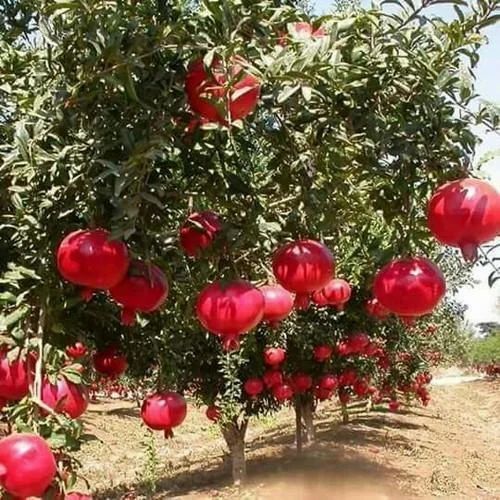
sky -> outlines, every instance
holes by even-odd
[[[465,318],[472,323],[491,321],[500,321],[500,311],[496,306],[500,296],[500,280],[490,289],[487,280],[492,269],[476,264],[473,270],[473,274],[475,281],[475,285],[463,287],[457,295],[457,299],[468,307]],[[500,23],[488,28],[485,32],[489,41],[488,45],[483,46],[480,53],[480,61],[476,71],[476,91],[484,100],[500,104],[500,59],[498,55],[500,48]],[[485,153],[497,150],[500,151],[500,135],[477,130],[483,142],[477,150],[476,159],[481,158]],[[489,162],[482,168],[482,172],[494,185],[500,192],[500,156]],[[317,14],[327,13],[332,4],[332,0],[315,0],[314,2]],[[444,18],[448,18],[451,11],[449,6],[435,6],[432,12],[437,14]],[[369,5],[369,1],[363,0],[363,5]]]

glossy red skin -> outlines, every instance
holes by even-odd
[[[283,287],[292,292],[299,294],[308,294],[323,288],[331,279],[335,271],[335,265],[333,256],[327,247],[318,241],[310,240],[301,240],[291,242],[283,246],[275,253],[272,265],[274,274],[277,280]]]
[[[341,373],[341,374],[339,378],[339,385],[342,386],[353,386],[356,381],[358,377],[357,376],[357,372],[352,369],[348,369]]]
[[[318,387],[326,391],[330,391],[330,392],[336,389],[339,385],[339,379],[335,375],[329,374],[325,374],[319,378],[317,383]]]
[[[284,402],[293,398],[294,392],[292,387],[289,384],[283,383],[273,386],[271,390],[275,398],[280,402]]]
[[[475,260],[477,256],[477,246],[492,240],[500,234],[500,193],[488,182],[481,180],[468,178],[446,183],[435,192],[428,205],[428,227],[436,238],[443,244],[461,248],[466,260]]]
[[[306,392],[312,387],[313,383],[312,377],[310,375],[302,373],[296,373],[291,376],[290,384],[295,394],[301,394]]]
[[[246,380],[243,387],[246,394],[253,398],[257,397],[264,389],[264,385],[261,379],[257,378],[251,378]]]
[[[322,293],[325,298],[329,304],[337,306],[340,310],[348,302],[351,297],[352,291],[350,285],[346,281],[342,279],[334,278],[323,288]]]
[[[220,408],[214,405],[207,407],[206,412],[206,417],[213,422],[215,422],[219,421],[221,415]]]
[[[122,281],[110,289],[109,293],[114,300],[123,307],[122,324],[130,325],[135,318],[135,311],[150,313],[160,308],[167,299],[169,291],[168,282],[165,275],[161,269],[153,264],[149,265],[139,260],[134,260],[130,265],[129,271]]]
[[[264,311],[264,298],[260,290],[247,281],[238,280],[227,283],[217,281],[205,287],[199,295],[196,304],[196,314],[202,326],[210,332],[220,336],[236,336],[244,334],[256,327],[262,319]]]
[[[1,398],[11,401],[17,401],[22,399],[29,394],[29,386],[31,378],[28,372],[28,358],[14,360],[9,363],[7,356],[8,351],[5,348],[0,350],[0,398]],[[33,371],[35,363],[33,359],[31,371]]]
[[[0,440],[0,485],[11,495],[20,497],[41,496],[51,483],[56,474],[56,464],[53,454],[45,441],[37,435],[31,434],[13,434]]]
[[[222,224],[217,214],[210,211],[205,211],[198,213],[192,213],[180,229],[180,243],[185,253],[189,256],[194,257],[198,256],[206,249],[212,245],[215,238],[222,228]]]
[[[373,298],[368,300],[365,306],[365,308],[368,314],[378,319],[383,319],[389,316],[390,312],[380,304],[377,298]]]
[[[268,347],[264,349],[263,356],[264,362],[267,366],[276,367],[280,365],[285,361],[286,357],[286,350],[280,347]]]
[[[319,307],[325,307],[329,305],[329,302],[325,296],[322,289],[313,292],[311,296],[312,302]]]
[[[96,353],[93,358],[93,363],[96,370],[97,371],[102,374],[113,378],[118,377],[126,371],[128,364],[125,356],[120,353],[119,352],[116,347],[111,346]]]
[[[262,378],[263,381],[267,389],[271,389],[273,387],[277,385],[281,385],[282,384],[284,379],[283,374],[281,371],[273,370],[267,370],[264,374]]]
[[[154,430],[170,431],[174,428],[182,424],[187,414],[187,405],[185,400],[180,394],[169,391],[164,391],[149,396],[145,399],[141,408],[141,418],[148,427]]]
[[[444,277],[438,267],[426,258],[414,257],[415,258],[399,259],[391,261],[379,271],[375,279],[373,287],[374,294],[382,306],[401,317],[412,318],[431,313],[438,304],[446,292],[446,285]]]
[[[63,413],[73,419],[79,418],[87,409],[89,401],[87,388],[83,385],[78,385],[71,382],[64,378],[59,378],[56,384],[52,385],[47,378],[44,380],[42,386],[42,400],[45,404],[59,413]]]
[[[356,395],[360,397],[363,397],[369,394],[369,385],[366,380],[361,379],[357,379],[353,385],[353,390]]]
[[[73,346],[68,346],[66,349],[66,354],[70,357],[77,359],[83,357],[87,354],[88,351],[86,346],[80,342],[76,342]]]
[[[77,285],[94,289],[110,289],[125,277],[129,264],[129,256],[127,246],[121,241],[109,239],[110,234],[101,228],[93,230],[80,230],[71,233],[64,238],[57,249],[57,266],[60,273],[66,280]]]
[[[323,362],[327,361],[332,357],[333,351],[333,347],[332,347],[328,345],[319,345],[314,347],[313,352],[313,356],[316,362]]]
[[[210,69],[212,74],[206,71],[202,59],[195,60],[189,67],[185,82],[185,88],[188,102],[192,110],[203,118],[211,122],[228,125],[228,117],[233,121],[245,118],[255,110],[260,96],[260,81],[244,69],[245,61],[241,58],[236,58],[225,71],[220,60],[214,58]],[[233,84],[227,88],[226,84],[232,80]]]
[[[271,325],[275,325],[289,316],[294,306],[294,296],[287,290],[280,285],[266,285],[259,288],[264,297],[264,310],[263,321],[270,323]]]

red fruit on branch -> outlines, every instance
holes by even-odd
[[[20,357],[9,362],[7,348],[4,347],[0,349],[0,398],[10,401],[17,401],[22,399],[29,394],[29,385],[32,379],[34,372],[35,361],[30,353],[25,359]]]
[[[474,262],[477,258],[477,247],[492,240],[500,234],[500,193],[488,182],[481,180],[468,178],[446,183],[438,189],[432,197],[428,205],[428,226],[432,233],[441,243],[460,248],[465,259]]]
[[[150,428],[154,430],[160,430],[164,432],[166,438],[173,437],[173,433],[172,429],[182,424],[187,414],[187,405],[183,396],[175,392],[167,391],[163,391],[148,396],[144,401],[141,408],[141,417],[144,423]]]
[[[345,340],[341,340],[336,344],[335,349],[336,353],[340,356],[347,356],[351,354],[351,349],[349,343]]]
[[[277,370],[272,369],[266,371],[263,376],[262,379],[267,389],[271,389],[273,387],[277,385],[281,385],[282,384],[284,379],[283,374],[282,372]]]
[[[316,362],[325,362],[329,360],[332,356],[333,352],[333,347],[326,345],[322,344],[322,345],[315,346],[313,350],[313,356]]]
[[[221,414],[220,408],[214,405],[212,405],[207,407],[206,412],[206,417],[213,422],[218,422],[220,418]]]
[[[363,333],[355,333],[346,338],[346,342],[348,346],[348,350],[349,354],[363,354],[366,349],[370,343],[370,340],[367,334]]]
[[[110,289],[110,295],[115,301],[123,307],[121,318],[121,324],[128,326],[134,325],[136,312],[149,313],[153,312],[160,308],[166,300],[168,296],[169,290],[167,279],[162,270],[153,264],[149,265],[144,262],[137,260],[131,262],[126,276],[117,285]]]
[[[342,386],[353,386],[356,381],[358,377],[356,371],[353,369],[346,369],[340,374],[339,381],[339,385]]]
[[[47,443],[37,435],[31,434],[13,434],[0,440],[0,486],[10,495],[24,498],[32,496],[41,497],[56,476],[56,463],[53,455]]]
[[[331,398],[333,391],[323,388],[319,386],[315,386],[314,389],[314,396],[320,401],[324,401]]]
[[[287,383],[282,383],[276,385],[272,387],[272,393],[276,400],[281,403],[285,402],[293,398],[294,392],[292,386]]]
[[[76,359],[83,357],[87,354],[88,350],[86,346],[82,343],[80,342],[76,342],[75,344],[66,348],[66,354],[70,357]]]
[[[370,387],[367,381],[363,379],[357,379],[353,385],[353,392],[359,397],[365,397],[369,392]]]
[[[306,392],[312,387],[313,381],[311,376],[303,373],[296,373],[291,376],[290,384],[295,394],[301,394]]]
[[[266,347],[263,353],[264,363],[269,366],[274,368],[278,368],[285,361],[286,357],[286,350],[280,347]]]
[[[206,211],[198,213],[192,213],[180,229],[180,243],[184,251],[188,256],[197,257],[206,249],[212,245],[217,235],[222,230],[222,224],[217,214],[210,211]]]
[[[335,268],[334,258],[328,248],[320,242],[312,240],[301,240],[288,243],[279,249],[275,254],[273,260],[273,272],[278,282],[286,289],[296,294],[296,303],[303,307],[305,301],[313,291],[322,289],[330,280],[334,274]]]
[[[339,311],[343,310],[345,305],[349,300],[351,296],[352,291],[350,285],[346,281],[342,279],[334,278],[323,288],[322,292],[329,304],[336,306]]]
[[[317,382],[317,386],[322,389],[325,390],[332,392],[333,391],[339,386],[339,380],[335,375],[331,374],[325,374],[320,377]]]
[[[116,240],[111,240],[108,232],[102,229],[80,230],[71,233],[64,238],[57,249],[56,257],[58,270],[64,279],[76,285],[83,287],[82,297],[89,301],[94,290],[107,290],[113,287],[123,279],[129,266],[129,256],[127,246],[123,242]]]
[[[206,70],[202,59],[195,60],[189,67],[185,82],[185,89],[189,105],[194,112],[210,122],[226,125],[233,121],[243,119],[255,110],[260,96],[260,80],[245,69],[248,64],[243,58],[235,57],[225,66],[221,58],[214,58],[208,71]]]
[[[269,326],[275,327],[283,320],[288,317],[293,309],[294,303],[294,298],[291,293],[280,285],[274,284],[276,285],[266,285],[259,288],[264,297],[264,308],[263,321],[269,323]]]
[[[229,282],[217,281],[205,287],[199,295],[196,304],[196,313],[199,321],[209,332],[223,338],[225,348],[239,346],[239,337],[256,327],[262,319],[264,312],[264,297],[260,290],[247,281],[238,280]]]
[[[399,409],[400,405],[399,401],[395,399],[391,399],[388,406],[390,411],[393,412],[397,412]]]
[[[264,390],[264,385],[261,379],[256,377],[254,378],[250,378],[246,380],[243,387],[246,394],[252,399],[256,399],[260,393]]]
[[[96,353],[93,358],[93,363],[96,370],[98,372],[113,379],[118,377],[126,371],[128,364],[125,356],[119,352],[116,346],[110,346]]]
[[[323,292],[323,289],[320,289],[313,292],[311,296],[312,302],[319,307],[325,307],[329,305],[329,303]]]
[[[417,317],[431,313],[438,304],[446,292],[446,285],[444,277],[438,267],[426,258],[415,257],[413,258],[399,259],[391,261],[378,272],[373,285],[374,295],[383,306],[403,319],[410,321]]]
[[[381,305],[377,298],[373,298],[368,300],[365,306],[365,309],[369,315],[377,319],[384,319],[390,315],[390,311]]]
[[[58,379],[55,385],[51,384],[48,379],[44,379],[42,386],[42,401],[48,406],[53,409],[58,413],[63,413],[73,419],[79,418],[86,410],[88,406],[88,393],[87,388],[83,385],[77,385],[63,377]]]

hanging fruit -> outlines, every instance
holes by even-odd
[[[255,378],[250,378],[246,380],[243,386],[245,393],[252,399],[256,399],[264,389],[264,385],[261,379],[254,377]]]
[[[191,257],[199,257],[201,253],[212,245],[217,235],[222,230],[222,224],[217,214],[210,211],[191,214],[183,225],[180,230],[180,244],[186,254]]]
[[[331,280],[335,270],[335,265],[333,257],[328,248],[320,242],[312,240],[301,240],[288,243],[279,249],[275,254],[273,260],[273,272],[278,282],[286,289],[296,294],[296,304],[303,308],[305,304],[309,302],[309,296],[312,292],[322,289]]]
[[[368,314],[373,317],[380,320],[384,319],[390,315],[390,311],[381,305],[377,298],[372,298],[367,301],[365,305],[365,309]]]
[[[212,62],[208,71],[205,67],[202,59],[198,59],[190,65],[186,76],[185,87],[188,102],[192,110],[203,118],[213,123],[219,123],[226,126],[237,120],[242,120],[255,110],[260,96],[260,80],[245,69],[249,65],[242,57],[233,57],[226,67],[221,59],[216,57]]]
[[[286,350],[280,347],[266,347],[263,353],[264,363],[269,366],[277,370],[281,364],[285,362],[286,356]]]
[[[350,300],[351,294],[351,289],[350,285],[346,281],[342,279],[334,278],[322,289],[322,293],[325,298],[330,305],[336,306],[339,311],[343,310],[346,303]]]
[[[405,323],[410,324],[418,317],[432,312],[444,295],[446,290],[446,283],[443,275],[437,266],[428,259],[421,257],[412,257],[414,258],[399,259],[391,261],[380,270],[375,278],[373,290],[375,296],[382,306],[400,317]]]
[[[131,263],[125,278],[110,290],[110,295],[115,301],[123,307],[121,318],[122,325],[130,326],[134,324],[137,312],[150,313],[159,309],[167,299],[169,291],[169,287],[167,279],[162,270],[158,267],[152,264],[149,265],[144,262],[135,259]]]
[[[58,247],[56,257],[58,270],[64,279],[83,288],[80,295],[86,300],[90,300],[94,290],[109,290],[125,277],[129,264],[129,256],[127,246],[123,242],[111,239],[108,231],[101,229],[93,230],[79,230],[71,233],[64,238]]]
[[[266,285],[259,288],[264,297],[264,310],[263,321],[268,323],[271,328],[276,328],[280,322],[287,318],[293,309],[294,303],[294,298],[291,293],[280,285],[274,284],[276,285]]]
[[[207,407],[206,412],[206,417],[213,422],[218,422],[220,419],[221,415],[221,411],[219,407],[214,405],[212,405]]]
[[[79,418],[86,410],[88,406],[88,393],[87,388],[83,385],[74,383],[63,377],[57,379],[56,384],[51,384],[48,379],[44,379],[42,386],[42,401],[48,406],[53,409],[58,413],[63,413],[73,419]]]
[[[278,402],[282,403],[292,399],[294,394],[293,389],[289,383],[284,382],[280,384],[274,385],[271,390],[273,395]]]
[[[6,347],[0,348],[0,398],[10,401],[17,401],[22,399],[29,394],[29,386],[34,372],[35,360],[32,354],[28,354],[25,358],[19,357],[9,362],[8,355],[8,351]]]
[[[125,372],[128,366],[128,364],[125,356],[119,352],[118,348],[114,346],[110,346],[94,354],[93,359],[93,363],[96,370],[98,372],[113,379],[117,378]]]
[[[141,417],[145,424],[151,429],[164,431],[165,438],[173,437],[173,433],[172,429],[182,424],[187,414],[187,405],[183,396],[175,392],[167,391],[156,393],[147,397],[144,401],[141,410]]]
[[[326,345],[322,345],[314,346],[313,353],[314,360],[321,363],[324,362],[328,361],[332,356],[333,352],[333,347]]]
[[[78,359],[83,357],[87,355],[88,350],[86,346],[82,343],[77,341],[74,345],[70,346],[67,347],[65,351],[68,356],[74,359]]]
[[[469,261],[476,261],[479,246],[492,240],[500,234],[500,193],[488,182],[476,179],[462,179],[447,183],[440,187],[432,197],[428,205],[428,226],[432,233],[441,243],[460,248],[465,259]]]
[[[266,388],[269,389],[277,385],[281,385],[283,383],[284,377],[282,372],[274,369],[270,369],[265,372],[262,378]]]
[[[56,463],[53,455],[47,443],[37,435],[31,434],[13,434],[0,440],[0,486],[10,495],[23,498],[32,496],[41,497],[56,476]]]
[[[310,375],[302,373],[296,373],[291,376],[290,384],[293,390],[294,394],[302,394],[308,391],[312,387],[313,383],[312,377]]]
[[[312,300],[312,301],[316,306],[321,307],[327,307],[329,304],[329,302],[325,296],[322,289],[313,292],[311,296]]]
[[[264,296],[257,288],[248,281],[237,280],[229,282],[217,281],[205,287],[199,295],[196,304],[196,314],[201,324],[211,333],[221,337],[225,350],[231,350],[239,348],[239,337],[256,327],[262,319],[264,312]]]

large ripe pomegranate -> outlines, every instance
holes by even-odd
[[[447,183],[440,187],[431,198],[428,207],[428,225],[433,234],[441,243],[460,248],[465,259],[471,261],[477,260],[477,246],[492,240],[500,234],[500,193],[488,182],[476,179],[462,179]]]
[[[294,298],[291,293],[280,285],[274,284],[276,285],[266,285],[259,288],[264,297],[264,310],[263,321],[268,322],[270,327],[274,328],[291,313],[294,303]]]
[[[277,385],[281,385],[282,384],[284,379],[283,374],[282,372],[274,369],[271,369],[266,371],[263,376],[262,379],[267,389],[271,389],[273,387]]]
[[[282,403],[291,399],[294,394],[293,389],[290,384],[286,383],[282,383],[273,386],[271,390],[273,395],[278,402]]]
[[[42,496],[55,477],[56,473],[56,464],[53,454],[45,441],[37,435],[31,434],[13,434],[0,440],[0,485],[10,495],[19,497]]]
[[[42,386],[42,400],[45,404],[59,413],[63,413],[71,418],[76,419],[80,417],[86,410],[88,406],[88,393],[87,388],[83,385],[77,385],[62,377],[57,380],[55,385],[51,384],[48,379],[44,379]]]
[[[117,240],[111,240],[108,232],[102,229],[80,230],[71,233],[64,238],[58,247],[56,256],[58,271],[69,282],[85,288],[82,292],[82,297],[89,301],[94,289],[107,290],[116,285],[126,274],[129,264],[129,256],[126,244]]]
[[[205,68],[202,59],[198,59],[191,64],[186,75],[185,86],[188,102],[193,111],[210,122],[226,125],[231,121],[243,119],[254,111],[260,96],[260,80],[243,68],[248,64],[244,59],[235,57],[225,68],[222,59],[214,58],[208,73]]]
[[[116,346],[110,346],[94,354],[93,359],[93,363],[96,370],[98,372],[113,379],[118,377],[126,371],[128,364],[125,356],[119,352]]]
[[[323,293],[323,289],[321,289],[313,292],[311,296],[312,302],[319,307],[325,307],[329,305],[329,302]]]
[[[307,391],[312,387],[313,381],[311,376],[307,374],[301,373],[296,373],[291,376],[291,386],[295,394],[301,394]]]
[[[121,323],[128,326],[133,325],[135,321],[136,312],[150,313],[160,308],[162,304],[166,301],[169,291],[167,279],[162,270],[153,264],[149,265],[144,262],[135,259],[130,265],[127,275],[117,285],[110,289],[110,295],[117,303],[123,306],[121,318]]]
[[[239,343],[238,337],[248,332],[258,325],[264,315],[264,295],[248,281],[238,280],[229,282],[217,281],[205,287],[199,295],[196,304],[196,313],[199,321],[208,331],[221,337],[225,348],[237,347]]]
[[[313,356],[315,360],[316,361],[322,363],[320,362],[325,362],[329,360],[332,356],[333,352],[333,347],[323,344],[321,345],[315,346],[313,350]]]
[[[29,393],[29,386],[35,363],[31,358],[19,358],[9,362],[8,357],[8,349],[4,347],[0,349],[0,398],[15,401],[22,399]],[[31,364],[30,370],[28,370],[28,365],[29,361]]]
[[[431,313],[445,294],[446,286],[444,277],[438,267],[426,258],[418,257],[399,259],[391,261],[379,271],[375,279],[373,287],[374,294],[383,307],[401,317],[404,321],[409,323],[416,317]]]
[[[70,357],[76,359],[83,357],[87,354],[88,351],[86,346],[82,343],[80,342],[76,342],[75,344],[66,348],[66,354]]]
[[[333,275],[335,270],[335,265],[333,257],[328,248],[320,242],[312,240],[300,240],[288,243],[279,249],[275,254],[273,260],[273,271],[277,280],[283,287],[292,292],[296,293],[296,302],[301,305],[313,291],[322,289],[329,282]]]
[[[253,399],[257,398],[260,393],[264,390],[264,385],[261,379],[254,377],[256,378],[250,378],[246,380],[243,387],[245,392],[249,397]]]
[[[144,401],[141,410],[141,415],[142,419],[147,426],[154,430],[160,430],[164,431],[165,437],[168,438],[173,436],[172,429],[183,423],[187,413],[187,406],[184,397],[175,392],[166,391],[156,393],[147,397]]]
[[[269,366],[277,369],[284,362],[286,358],[286,350],[280,347],[266,347],[263,353],[264,363]]]
[[[349,300],[351,296],[351,289],[350,285],[346,281],[342,279],[334,278],[322,289],[322,293],[325,298],[329,304],[336,306],[339,311],[343,309],[345,305]]]
[[[206,249],[211,246],[215,238],[222,228],[222,224],[217,214],[210,211],[206,211],[198,213],[192,213],[180,229],[180,243],[185,253],[192,257],[197,257]]]
[[[325,374],[320,377],[317,382],[318,387],[326,391],[330,391],[330,392],[336,389],[339,385],[339,378],[332,374]]]

